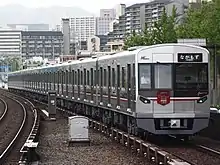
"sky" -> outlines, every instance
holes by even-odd
[[[0,6],[3,6],[11,4],[17,4],[22,5],[26,7],[35,7],[33,8],[41,7],[60,6],[76,6],[86,10],[90,12],[95,13],[99,11],[99,9],[103,8],[106,9],[115,7],[117,4],[124,3],[127,5],[129,5],[135,3],[143,2],[147,2],[150,0],[1,0]]]

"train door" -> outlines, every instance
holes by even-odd
[[[174,113],[174,107],[173,100],[171,100],[173,96],[173,54],[153,54],[153,64],[152,68],[153,78],[153,84],[154,97],[156,97],[156,100],[155,98],[153,108],[154,110],[153,114],[167,114]]]

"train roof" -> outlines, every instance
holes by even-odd
[[[57,67],[57,68],[61,67],[70,66],[73,64],[78,64],[88,62],[95,62],[96,60],[100,60],[109,59],[113,57],[117,57],[128,56],[137,54],[141,51],[147,49],[164,46],[185,46],[189,47],[198,48],[209,53],[209,51],[205,48],[198,46],[186,44],[176,43],[167,43],[165,44],[161,44],[146,46],[140,46],[132,47],[125,51],[114,53],[113,53],[109,55],[100,55],[93,56],[89,58],[82,58],[78,60],[75,60],[61,63],[52,65],[42,66],[34,68],[29,69],[25,69],[9,73],[10,74],[14,74],[33,71],[48,69]]]

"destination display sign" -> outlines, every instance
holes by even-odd
[[[178,62],[202,62],[203,61],[202,54],[203,53],[178,53]]]

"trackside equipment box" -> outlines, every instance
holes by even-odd
[[[68,118],[69,135],[69,143],[81,143],[81,142],[83,143],[88,142],[88,143],[90,142],[89,135],[89,121],[87,117],[81,116],[72,116]]]
[[[49,91],[48,94],[48,108],[49,118],[52,119],[56,119],[56,91]]]

